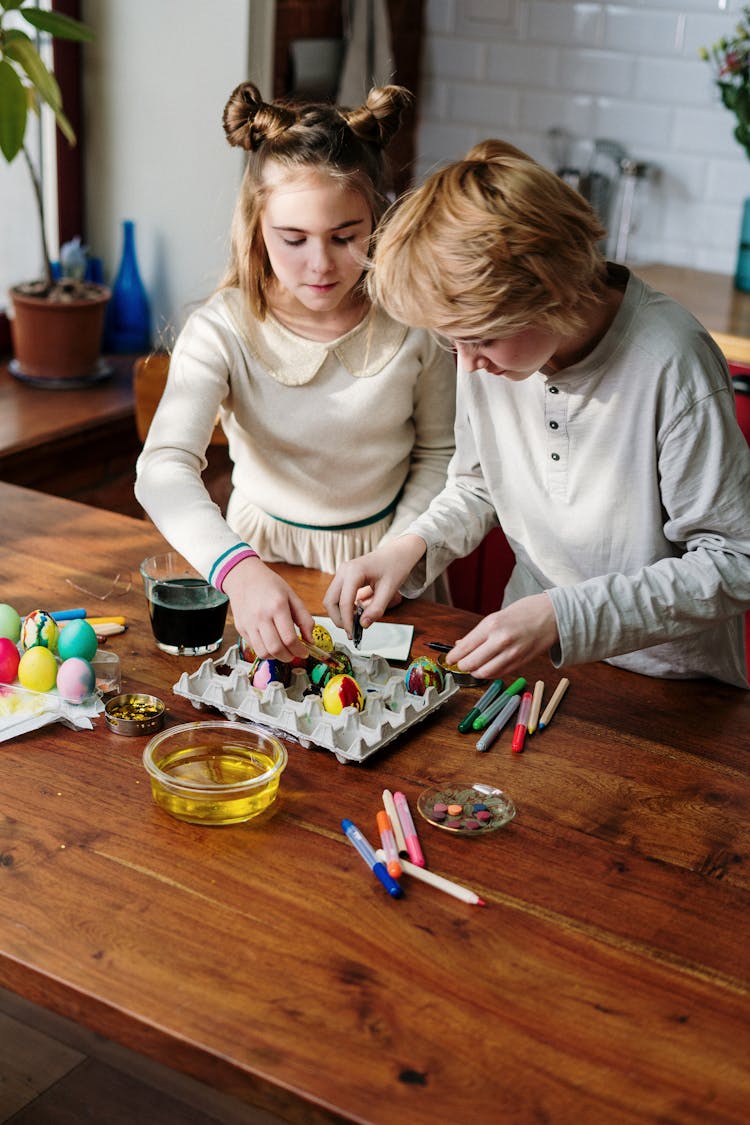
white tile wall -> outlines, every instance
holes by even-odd
[[[579,164],[591,159],[592,143],[597,137],[619,142],[631,157],[652,167],[652,175],[638,183],[627,257],[634,261],[660,261],[729,273],[734,271],[742,200],[750,194],[750,161],[733,137],[734,118],[720,103],[709,66],[698,58],[698,49],[733,31],[744,0],[466,0],[426,0],[424,81],[418,137],[417,172],[420,178],[438,164],[462,156],[474,142],[488,136],[501,136],[552,168],[556,164],[547,130],[560,127],[569,135],[569,158]],[[616,242],[622,186],[621,179],[610,217],[611,246]],[[599,157],[594,166],[609,173],[615,166]]]

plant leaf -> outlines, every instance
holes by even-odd
[[[15,10],[21,7],[24,1],[25,0],[0,0],[0,6],[6,11]]]
[[[94,32],[79,21],[58,12],[44,11],[33,8],[20,10],[23,17],[38,30],[48,33],[54,37],[81,42],[91,41],[94,37]]]
[[[62,108],[62,98],[58,83],[52,73],[47,69],[33,44],[27,36],[22,39],[16,39],[5,48],[7,56],[17,62],[22,68],[40,97],[56,112]]]
[[[62,109],[56,109],[55,114],[56,124],[68,141],[71,146],[76,146],[76,135],[69,121],[65,116]]]
[[[22,148],[26,125],[27,115],[26,91],[18,75],[10,63],[3,59],[0,62],[0,148],[7,162],[11,162]]]

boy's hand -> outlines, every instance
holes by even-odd
[[[398,593],[399,588],[426,550],[426,544],[418,535],[404,535],[359,558],[345,563],[340,566],[324,597],[326,611],[336,626],[345,630],[348,637],[352,636],[354,606],[366,587],[371,589],[371,597],[366,601],[361,623],[364,629],[381,618]]]
[[[487,616],[473,629],[457,642],[445,658],[446,664],[457,665],[461,671],[470,673],[480,679],[494,679],[523,674],[524,663],[546,652],[559,641],[557,625],[552,602],[545,592],[523,598],[504,609]]]
[[[238,632],[260,658],[274,658],[288,661],[303,651],[297,643],[297,626],[304,637],[310,641],[314,620],[302,601],[283,579],[257,558],[248,558],[237,564],[227,576],[223,584],[225,593],[229,596],[235,625]]]

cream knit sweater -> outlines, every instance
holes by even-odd
[[[168,382],[137,465],[136,497],[168,541],[206,576],[215,560],[240,541],[248,540],[264,558],[264,543],[252,542],[252,533],[260,534],[253,512],[258,509],[279,520],[314,526],[292,530],[299,541],[321,536],[320,529],[369,521],[399,498],[393,514],[392,533],[403,528],[426,508],[443,486],[454,446],[455,362],[426,331],[407,329],[374,308],[356,328],[335,340],[323,343],[301,338],[269,315],[262,323],[245,315],[239,290],[222,290],[190,317],[174,348]],[[226,520],[211,500],[201,480],[206,450],[218,412],[228,439],[234,491]],[[337,532],[322,533],[334,543],[329,565],[344,561]],[[392,517],[373,525],[382,536]],[[354,553],[371,545],[360,537]]]

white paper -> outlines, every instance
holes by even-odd
[[[387,660],[408,661],[410,653],[414,630],[413,626],[380,621],[374,623],[364,630],[360,647],[356,650],[344,631],[335,626],[329,617],[315,616],[314,620],[328,630],[335,645],[358,653],[363,656],[381,656]]]

